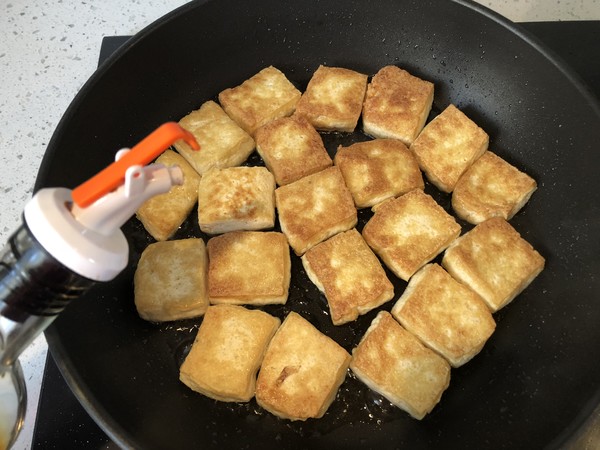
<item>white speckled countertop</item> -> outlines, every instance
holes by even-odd
[[[14,229],[18,226],[23,206],[30,197],[41,160],[52,133],[73,97],[96,68],[102,37],[113,35],[132,35],[166,13],[187,2],[180,0],[138,0],[127,2],[112,0],[93,2],[78,0],[7,0],[0,3],[0,78],[2,85],[0,96],[0,166],[4,170],[0,181],[0,243],[4,243]],[[600,0],[481,0],[478,2],[515,21],[584,20],[600,20]],[[30,449],[46,352],[45,338],[39,337],[21,358],[28,391],[28,412],[23,431],[13,449]]]

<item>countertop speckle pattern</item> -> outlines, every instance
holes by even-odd
[[[31,196],[34,183],[44,152],[55,128],[72,99],[96,68],[102,37],[113,35],[132,35],[163,15],[187,2],[180,0],[140,0],[125,2],[114,0],[95,2],[76,0],[10,0],[0,3],[0,166],[4,172],[0,179],[0,242],[4,243],[20,222],[20,216],[24,205]],[[587,20],[600,20],[600,0],[479,0],[482,4],[514,21]],[[13,449],[18,450],[30,448],[47,347],[44,338],[40,336],[21,358],[28,390],[28,412],[23,431]]]

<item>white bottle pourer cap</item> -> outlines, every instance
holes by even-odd
[[[168,192],[172,186],[183,183],[183,172],[177,167],[166,167],[160,164],[146,165],[152,161],[176,140],[183,139],[193,148],[198,150],[199,146],[192,135],[175,123],[171,122],[163,125],[130,150],[126,149],[119,151],[115,162],[83,184],[71,191],[65,188],[48,188],[38,191],[25,207],[24,214],[26,224],[35,238],[54,258],[74,272],[89,279],[97,281],[110,281],[126,267],[128,260],[128,244],[120,228],[146,200],[156,195]]]

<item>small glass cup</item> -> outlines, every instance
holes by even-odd
[[[26,387],[21,367],[17,360],[15,363],[7,367],[0,368],[0,409],[0,450],[4,450],[10,448],[15,441],[23,425],[27,401],[26,391]]]

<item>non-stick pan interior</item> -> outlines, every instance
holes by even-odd
[[[147,28],[118,51],[87,83],[67,111],[47,149],[36,187],[77,185],[111,162],[117,149],[134,144],[163,121],[177,120],[225,88],[237,85],[269,64],[279,68],[302,90],[319,64],[349,68],[371,75],[385,65],[394,64],[435,83],[434,114],[453,102],[490,134],[490,149],[534,177],[540,186],[528,205],[510,222],[546,259],[547,269],[515,301],[495,315],[498,328],[479,355],[463,367],[453,370],[450,386],[433,412],[420,422],[412,419],[348,375],[326,417],[297,424],[277,419],[255,404],[220,404],[191,391],[178,380],[178,368],[195,335],[199,320],[157,325],[140,320],[133,304],[132,276],[140,253],[152,240],[134,218],[123,228],[131,245],[130,267],[113,282],[99,286],[69,306],[46,333],[50,348],[68,382],[86,408],[117,443],[136,448],[260,448],[275,447],[322,448],[398,448],[536,448],[559,446],[574,433],[598,402],[600,383],[600,307],[600,257],[600,182],[597,175],[600,135],[600,110],[573,75],[515,26],[472,3],[445,1],[241,1],[221,0],[189,4]],[[295,309],[350,351],[373,318],[374,312],[345,327],[331,326],[323,299],[294,259],[290,299],[285,307],[268,309],[279,317]],[[329,150],[365,136],[330,134],[323,136]],[[194,212],[175,237],[201,236]],[[447,208],[449,198],[436,194],[436,198]],[[397,297],[406,284],[396,281]],[[261,163],[254,154],[249,164]],[[361,225],[369,214],[361,212]]]

